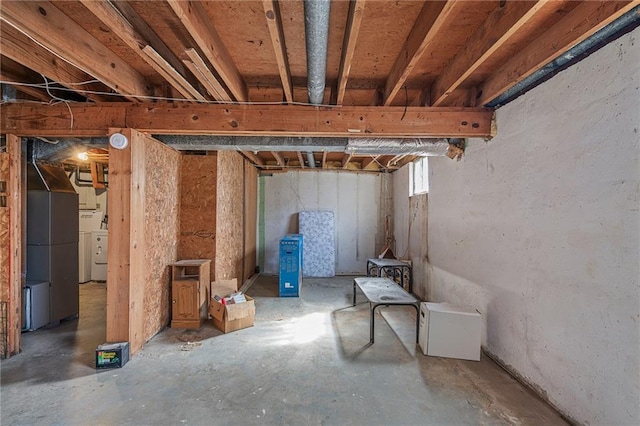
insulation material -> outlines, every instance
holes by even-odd
[[[301,211],[299,214],[299,233],[303,235],[304,239],[303,250],[303,277],[331,277],[335,276],[335,253],[334,230],[334,213],[330,211]]]
[[[180,176],[180,153],[150,138],[146,138],[145,151],[145,232],[144,236],[146,241],[145,258],[146,270],[145,274],[144,313],[144,340],[147,340],[163,328],[169,321],[170,279],[170,269],[168,265],[176,260],[178,252],[179,214],[179,207],[180,200],[179,185],[175,177]]]
[[[254,274],[257,263],[257,221],[258,177],[258,170],[245,160],[244,166],[245,170],[244,183],[245,192],[244,197],[244,203],[245,207],[244,212],[244,280],[248,279]]]
[[[216,209],[217,179],[217,155],[213,152],[212,155],[181,155],[180,196],[180,234],[178,255],[179,259],[211,259],[211,277],[215,277],[216,239]]]
[[[0,245],[3,249],[0,252],[0,301],[8,301],[9,297],[7,293],[9,288],[9,249],[5,249],[9,247],[9,209],[7,206],[8,200],[9,160],[9,154],[4,153],[0,153],[0,181],[4,182],[4,188],[0,188],[0,197],[4,197],[5,204],[0,204]]]
[[[446,155],[449,145],[449,140],[444,138],[408,138],[404,139],[374,138],[350,138],[346,148],[346,152],[358,154],[402,154],[424,156],[442,156]]]
[[[243,158],[239,153],[228,151],[219,151],[217,155],[218,163],[216,218],[216,246],[215,269],[215,281],[236,278],[241,282],[242,278],[243,248],[244,244],[243,229]]]

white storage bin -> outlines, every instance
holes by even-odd
[[[439,303],[421,302],[420,317],[419,344],[425,355],[463,359],[476,361],[480,361],[481,339],[481,316],[474,308],[465,306],[458,306],[447,303]]]

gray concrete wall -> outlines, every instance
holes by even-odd
[[[265,187],[264,212],[265,221],[264,236],[264,274],[277,274],[279,241],[286,233],[294,233],[298,231],[298,212],[304,210],[329,210],[334,212],[335,224],[336,274],[362,274],[366,272],[366,260],[375,256],[380,247],[375,241],[381,241],[385,229],[380,227],[381,204],[384,200],[382,192],[382,176],[364,173],[345,173],[333,171],[309,171],[301,172],[291,171],[287,173],[276,173],[263,179]]]
[[[489,142],[473,139],[461,163],[441,157],[430,160],[429,229],[429,292],[431,300],[470,304],[482,312],[487,327],[482,344],[503,362],[547,395],[549,400],[576,421],[586,424],[640,424],[640,213],[640,29],[636,29],[497,111],[498,136]]]
[[[420,194],[409,197],[409,164],[392,174],[393,180],[393,220],[394,254],[398,259],[411,260],[412,266],[413,292],[423,300],[428,300],[427,277],[428,257],[427,228],[428,194]]]

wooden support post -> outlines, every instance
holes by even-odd
[[[131,354],[139,351],[144,343],[144,302],[145,242],[144,224],[145,194],[145,135],[133,129],[109,129],[109,135],[118,132],[124,135],[129,141],[128,146],[123,149],[109,148],[109,161],[110,179],[108,213],[110,218],[109,235],[110,245],[108,254],[107,321],[106,338],[108,342],[129,341]]]
[[[22,144],[21,138],[9,133],[6,137],[7,154],[5,154],[5,162],[8,156],[8,169],[3,174],[6,178],[3,190],[4,202],[2,217],[2,222],[7,222],[7,230],[2,230],[2,242],[7,242],[6,247],[3,243],[3,252],[0,258],[0,270],[4,271],[0,279],[2,301],[7,302],[7,319],[6,328],[7,332],[6,347],[1,349],[9,356],[14,355],[20,352],[20,343],[22,308],[23,260],[23,205],[22,156],[21,152]]]

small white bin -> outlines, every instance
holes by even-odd
[[[474,308],[465,306],[458,306],[447,303],[439,303],[421,302],[420,318],[419,344],[424,354],[430,356],[446,357],[477,361],[480,361],[481,339],[481,315]]]

